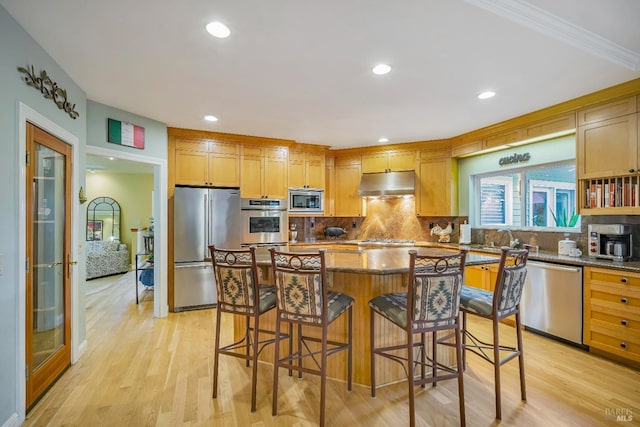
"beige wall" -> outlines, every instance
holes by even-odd
[[[121,217],[120,240],[128,246],[131,256],[131,263],[133,263],[136,247],[135,236],[130,228],[149,227],[149,219],[152,215],[152,194],[154,177],[150,174],[128,174],[96,171],[96,173],[86,173],[86,196],[88,201],[84,206],[84,210],[89,202],[97,197],[111,197],[119,203],[121,208]]]

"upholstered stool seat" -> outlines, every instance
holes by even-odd
[[[468,312],[485,316],[490,316],[493,308],[493,292],[470,286],[462,286],[460,305]]]

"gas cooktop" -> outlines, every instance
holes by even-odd
[[[415,240],[407,240],[385,239],[366,239],[358,242],[358,246],[365,246],[369,245],[374,246],[415,246]]]

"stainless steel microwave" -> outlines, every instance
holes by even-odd
[[[323,214],[324,210],[324,189],[295,188],[289,188],[288,208],[289,212],[296,213],[314,213]]]

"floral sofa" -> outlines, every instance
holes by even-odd
[[[90,279],[127,272],[129,269],[130,258],[127,246],[119,241],[86,241],[86,279]]]

